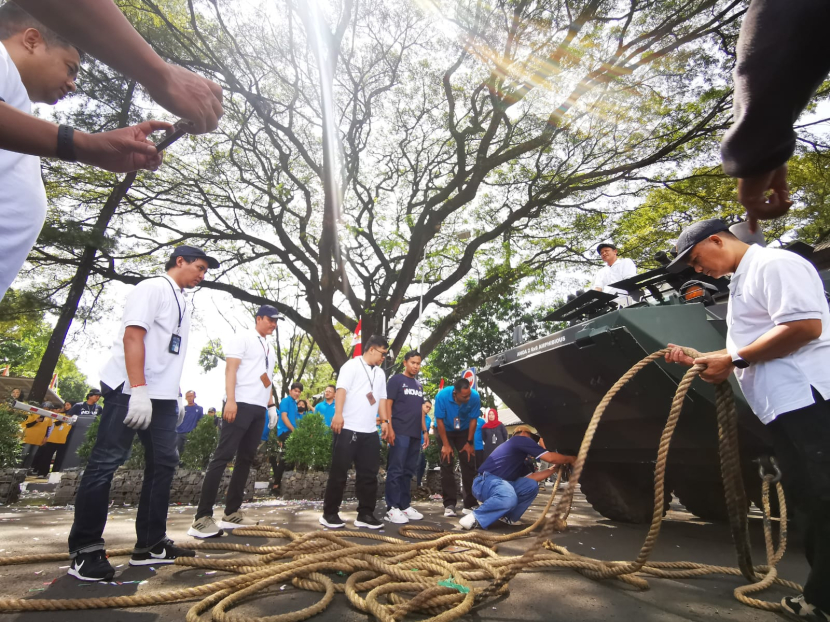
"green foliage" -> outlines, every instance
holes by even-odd
[[[197,425],[188,435],[181,459],[184,468],[196,470],[205,470],[209,464],[210,458],[218,443],[220,432],[214,421],[214,417],[204,415]]]
[[[331,433],[322,415],[312,413],[303,417],[286,441],[285,446],[285,461],[294,464],[296,470],[301,471],[311,470],[316,471],[324,471],[329,468],[331,461]]]
[[[206,373],[212,370],[218,366],[220,360],[224,361],[225,357],[223,351],[221,341],[217,339],[210,339],[206,345],[202,349],[199,356],[198,364],[204,371]]]
[[[22,446],[21,443],[22,436],[20,424],[21,424],[21,417],[5,404],[0,404],[0,468],[11,468],[19,465]]]

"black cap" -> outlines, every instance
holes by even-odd
[[[214,413],[216,412],[216,408],[214,407],[210,407],[207,412],[209,413],[213,412]]]
[[[285,319],[274,306],[270,305],[262,305],[256,313],[256,317],[268,317],[276,320]]]
[[[618,250],[616,246],[612,243],[606,242],[598,245],[596,251],[599,255],[600,254],[602,249],[607,247],[612,249],[616,251]]]
[[[202,259],[206,260],[210,269],[215,269],[219,268],[220,264],[216,259],[207,255],[202,249],[196,247],[185,245],[177,247],[170,256],[171,259],[178,257],[183,257],[193,259]]]
[[[91,396],[95,396],[96,395],[100,396],[102,392],[98,389],[93,389],[95,388],[88,390],[87,397],[86,395],[87,399]]]
[[[693,247],[699,243],[705,240],[712,235],[729,230],[729,225],[723,220],[718,218],[714,218],[696,222],[688,226],[681,231],[676,244],[676,257],[666,268],[667,272],[677,273],[682,271],[688,267],[686,261]]]

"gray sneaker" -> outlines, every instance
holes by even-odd
[[[254,526],[254,524],[245,522],[244,516],[240,510],[229,515],[225,514],[219,522],[219,526],[226,529],[242,528]]]
[[[187,533],[190,536],[198,538],[205,538],[218,537],[223,535],[224,531],[218,527],[212,516],[205,516],[194,520]]]

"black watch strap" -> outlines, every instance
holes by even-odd
[[[60,125],[58,129],[57,148],[56,154],[59,159],[72,162],[77,161],[74,145],[74,128],[66,125]]]
[[[742,358],[738,357],[732,360],[734,366],[739,369],[744,369],[749,367],[750,363]]]

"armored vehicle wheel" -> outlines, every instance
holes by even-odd
[[[579,482],[582,491],[593,508],[603,516],[609,519],[622,522],[640,524],[651,523],[654,501],[653,476],[653,467],[649,465],[610,464],[596,463],[586,465]]]
[[[722,481],[714,476],[710,478],[694,477],[676,479],[674,483],[674,491],[680,501],[690,513],[704,520],[714,522],[727,522],[729,518]]]

